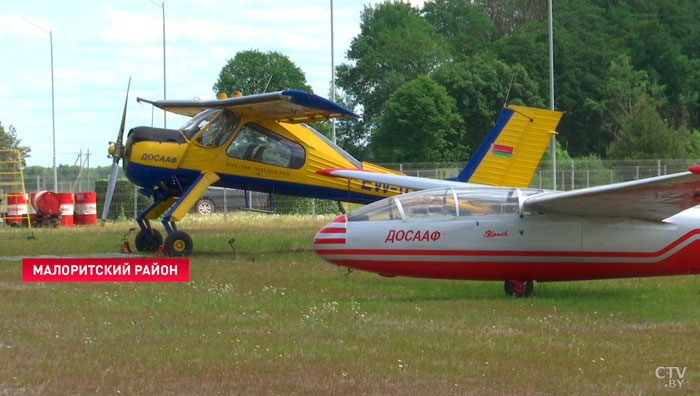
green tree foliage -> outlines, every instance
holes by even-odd
[[[451,46],[453,58],[459,58],[475,54],[487,48],[494,28],[492,20],[487,17],[481,8],[469,2],[462,0],[434,0],[424,4],[422,12],[425,19],[434,26],[436,31],[440,33]]]
[[[468,148],[463,140],[463,133],[460,116],[456,113],[455,101],[442,86],[427,76],[420,76],[399,88],[388,102],[379,126],[371,138],[376,160],[392,162],[409,160],[414,161],[446,161],[466,158]]]
[[[629,114],[620,118],[620,125],[619,136],[608,148],[609,157],[624,159],[669,158],[685,158],[690,142],[690,132],[685,128],[673,129],[662,119],[653,102],[648,97],[640,97],[633,105]]]
[[[492,20],[494,37],[497,38],[512,33],[522,25],[530,21],[542,20],[547,18],[547,2],[539,0],[477,0],[473,2]]]
[[[446,88],[451,97],[455,99],[458,112],[466,129],[465,144],[476,148],[491,129],[501,109],[504,104],[525,104],[531,106],[544,106],[544,102],[537,94],[537,86],[521,65],[510,66],[489,54],[480,54],[468,58],[461,62],[451,62],[444,65],[435,72],[432,77]]]
[[[305,76],[302,70],[298,67],[286,56],[278,52],[268,52],[264,53],[256,50],[247,50],[238,53],[222,68],[217,81],[213,87],[215,93],[223,92],[229,94],[237,90],[241,91],[246,95],[290,89],[297,89],[311,92],[311,88],[307,83]]]
[[[372,7],[367,5],[361,15],[361,33],[353,39],[346,56],[353,63],[339,65],[336,70],[338,78],[336,83],[363,108],[363,118],[365,125],[372,128],[382,113],[385,104],[398,87],[420,75],[426,75],[449,58],[448,45],[440,37],[433,26],[420,16],[419,11],[407,3],[399,1],[387,2]]]
[[[617,59],[612,61],[608,73],[608,81],[600,91],[600,99],[596,102],[588,102],[588,107],[600,110],[601,127],[607,131],[613,139],[618,137],[623,119],[628,118],[635,112],[635,106],[643,102],[651,101],[655,107],[660,108],[664,107],[666,99],[664,92],[664,87],[652,82],[645,71],[634,69],[630,62],[630,57],[621,54]]]
[[[22,161],[22,165],[25,166],[26,162],[25,163],[26,158],[30,156],[29,154],[31,150],[28,146],[22,146],[21,141],[17,136],[16,130],[11,124],[6,130],[0,121],[0,149],[19,149]]]

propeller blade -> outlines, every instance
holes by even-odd
[[[107,220],[108,214],[112,199],[117,179],[119,166],[118,163],[118,159],[115,159],[112,165],[109,177],[106,195],[102,215],[101,222],[101,226],[104,226]]]
[[[128,100],[131,78],[130,76],[128,84],[123,114],[117,139],[114,145],[114,150],[112,154],[113,162],[110,172],[101,221],[101,225],[104,226],[106,222],[114,191],[118,175],[119,160],[122,158],[124,149],[123,144],[123,136],[125,128],[125,124],[127,111]]]
[[[126,96],[124,107],[123,114],[117,138],[115,144],[115,151],[113,155],[116,162],[122,158],[123,152],[123,137],[125,128],[125,124],[127,111],[128,99],[130,87],[131,77],[129,79]]]

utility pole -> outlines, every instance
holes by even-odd
[[[335,80],[334,57],[334,27],[333,4],[333,0],[330,0],[330,9],[331,31],[331,70],[332,74],[331,89],[331,98],[334,103],[336,101],[335,94]],[[336,128],[335,117],[331,120],[332,122],[332,139],[333,143],[336,143]]]
[[[553,28],[552,5],[552,0],[548,0],[548,19],[549,41],[549,68],[550,90],[550,110],[554,110],[554,75],[553,52]],[[550,149],[552,165],[552,189],[556,190],[557,183],[556,178],[556,135],[552,134]]]
[[[166,35],[165,12],[165,0],[158,4],[155,0],[151,0],[152,3],[162,8],[162,20],[163,42],[163,99],[165,100],[167,99],[166,88]],[[164,128],[167,128],[167,113],[168,112],[164,111]]]

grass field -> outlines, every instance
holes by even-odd
[[[196,254],[190,259],[191,283],[22,283],[20,257],[118,252],[122,237],[132,223],[111,224],[106,227],[34,230],[35,240],[27,240],[28,230],[0,229],[0,394],[395,394],[578,395],[700,394],[700,277],[680,277],[537,284],[532,299],[506,298],[500,282],[470,282],[401,278],[386,279],[369,273],[352,272],[324,263],[310,248],[315,232],[330,219],[242,214],[214,222],[193,216],[180,226],[194,237]],[[654,372],[658,366],[686,368],[682,388],[668,388],[668,378],[658,379]],[[227,240],[235,238],[235,255]]]

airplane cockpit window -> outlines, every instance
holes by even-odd
[[[437,217],[456,216],[456,196],[453,189],[447,188],[447,189],[422,191],[417,193],[405,194],[398,197],[400,203],[406,218],[410,219],[431,218]]]
[[[520,206],[519,201],[530,195],[541,193],[543,190],[531,189],[503,188],[445,188],[441,189],[425,190],[400,195],[375,202],[350,212],[346,216],[349,221],[395,220],[400,219],[407,221],[438,220],[446,220],[462,218],[469,216],[518,215]],[[526,210],[525,215],[530,214]]]
[[[481,189],[471,189],[457,190],[456,193],[459,206],[459,216],[484,215],[498,215],[519,214],[519,201],[518,190],[514,188],[507,189],[497,188],[493,189],[487,188]]]
[[[392,220],[401,220],[402,218],[396,202],[396,198],[392,197],[375,202],[352,211],[347,214],[347,221],[369,221]]]
[[[203,111],[192,118],[179,129],[183,133],[186,135],[189,140],[190,140],[215,117],[223,111],[221,109],[212,108]]]
[[[206,126],[197,139],[197,142],[205,146],[213,147],[217,147],[225,143],[237,127],[240,118],[230,111],[225,110],[212,120]]]
[[[277,134],[260,125],[252,123],[248,123],[242,127],[232,142],[227,149],[227,155],[233,158],[238,158],[253,161],[294,169],[298,169],[302,167],[305,161],[305,150],[301,145]]]

